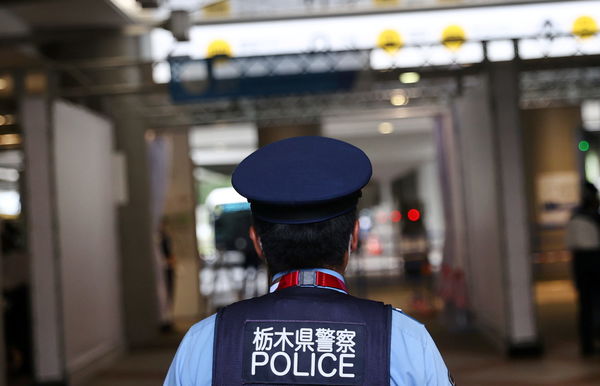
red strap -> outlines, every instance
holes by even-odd
[[[279,283],[277,289],[281,289],[298,285],[299,279],[299,271],[295,271],[285,275],[280,278]]]
[[[315,271],[315,286],[326,287],[338,289],[343,290],[344,292],[348,292],[345,283],[341,280],[334,276],[320,271]],[[301,285],[299,282],[300,271],[295,271],[287,274],[281,277],[278,285],[277,290],[294,286]]]
[[[348,292],[345,283],[341,280],[334,276],[323,272],[317,271],[316,274],[316,285],[325,287],[329,287],[344,290],[342,291]]]

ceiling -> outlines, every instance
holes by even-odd
[[[32,0],[12,1],[3,1],[1,10],[10,12],[31,30],[63,29],[80,28],[100,28],[123,27],[131,24],[131,20],[116,6],[109,0]]]
[[[324,119],[322,123],[322,135],[341,139],[362,149],[370,157],[374,171],[374,178],[389,179],[397,178],[424,163],[435,159],[435,148],[433,136],[435,120],[430,116],[424,116],[422,111],[416,116],[397,117],[407,114],[398,114],[398,109],[385,109],[351,113]],[[257,148],[256,124],[243,123],[241,124],[217,125],[196,127],[190,131],[191,156],[195,164],[211,168],[228,165],[235,165]],[[394,129],[392,133],[380,134],[377,126],[384,121],[392,125]],[[222,172],[229,172],[232,168],[224,167]],[[401,109],[407,111],[412,109]]]
[[[395,118],[398,114],[394,110],[410,111],[412,109],[384,109],[352,114],[348,113],[346,117],[330,118],[323,121],[323,135],[340,139],[348,142],[362,149],[369,157],[373,165],[373,175],[375,179],[393,179],[399,177],[422,164],[435,158],[435,148],[433,134],[435,120],[430,116],[401,117]],[[378,127],[381,122],[386,122],[392,125],[394,132],[387,134],[379,134]]]
[[[3,68],[13,68],[38,63],[43,59],[38,50],[37,43],[55,40],[64,41],[65,37],[78,34],[74,31],[93,30],[102,30],[127,27],[133,22],[110,0],[2,0],[0,4],[0,56]]]

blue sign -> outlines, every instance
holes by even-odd
[[[359,72],[363,67],[363,57],[357,56],[343,62],[338,58],[324,58],[325,54],[301,55],[286,55],[270,57],[220,58],[197,60],[186,57],[173,57],[169,59],[171,70],[170,94],[174,102],[189,102],[225,98],[248,97],[252,98],[285,95],[305,94],[334,92],[352,89]]]

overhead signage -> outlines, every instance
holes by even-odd
[[[226,98],[249,97],[263,97],[307,93],[324,93],[348,90],[353,88],[359,72],[368,65],[369,55],[363,51],[313,54],[298,59],[305,64],[299,67],[290,55],[259,57],[234,57],[224,60],[217,56],[212,59],[192,59],[188,57],[172,57],[169,61],[171,74],[170,91],[173,101],[182,102]]]
[[[585,15],[578,24],[593,25],[589,20],[600,20],[600,0],[587,1],[550,2],[484,7],[407,12],[394,12],[370,15],[224,24],[194,26],[190,32],[190,42],[176,44],[168,31],[157,29],[152,35],[153,60],[164,61],[171,52],[174,56],[187,55],[194,58],[204,58],[208,47],[215,40],[226,40],[237,56],[249,56],[307,52],[323,49],[331,50],[372,49],[382,30],[390,29],[399,32],[407,46],[438,43],[444,30],[450,25],[457,25],[463,29],[469,40],[476,41],[495,39],[508,39],[539,36],[549,28],[555,33],[572,34],[575,20]]]
[[[226,41],[235,57],[259,56],[326,51],[361,50],[374,50],[373,68],[383,68],[387,66],[408,67],[432,64],[471,63],[480,59],[483,53],[480,41],[494,41],[486,47],[490,60],[510,60],[515,56],[511,39],[520,39],[519,53],[523,59],[588,54],[600,54],[600,40],[597,22],[600,18],[600,0],[534,3],[420,11],[393,12],[367,15],[221,24],[199,25],[191,29],[189,42],[176,42],[167,30],[157,29],[152,32],[152,59],[157,62],[165,61],[169,55],[203,59],[207,57],[208,47],[216,40]],[[396,31],[399,39],[378,45],[382,31]],[[157,71],[165,71],[161,66],[156,66]],[[395,53],[394,58],[390,58],[390,52]],[[432,47],[425,51],[420,47]]]

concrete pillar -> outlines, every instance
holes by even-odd
[[[273,142],[290,137],[313,135],[321,135],[321,126],[318,124],[309,124],[305,125],[291,125],[269,126],[258,126],[258,145],[261,147]]]
[[[125,334],[127,342],[131,347],[143,346],[151,342],[157,335],[159,324],[159,310],[153,246],[153,233],[151,213],[151,196],[149,176],[149,167],[146,141],[144,136],[146,128],[142,120],[128,109],[127,99],[115,98],[113,113],[118,105],[122,107],[115,116],[115,133],[117,149],[124,154],[127,171],[127,201],[120,206],[118,211],[123,298],[125,322]]]
[[[175,289],[173,309],[173,315],[174,319],[198,320],[203,310],[201,306],[202,299],[199,290],[199,259],[196,232],[195,205],[196,201],[193,174],[193,167],[189,153],[188,134],[184,132],[177,133],[168,134],[172,147],[172,156],[169,186],[167,193],[164,212],[168,234],[171,238],[173,253],[176,259],[175,274]]]
[[[6,382],[6,365],[5,367],[6,361],[5,345],[4,328],[4,317],[1,317],[0,320],[0,386],[5,386]],[[2,264],[0,264],[0,288],[4,288],[3,279],[4,274],[2,268]],[[0,261],[3,261],[2,250],[2,243],[0,239]],[[2,229],[3,224],[0,218],[0,229]]]
[[[20,101],[20,115],[24,139],[25,167],[25,191],[23,204],[27,222],[27,239],[31,270],[31,283],[32,331],[34,351],[34,377],[36,382],[45,383],[61,383],[65,379],[63,337],[61,314],[60,270],[55,231],[56,227],[56,217],[54,181],[52,173],[53,166],[52,145],[52,133],[49,104],[47,98],[35,96],[25,96]]]
[[[464,264],[468,289],[468,301],[478,327],[488,335],[502,349],[510,354],[533,354],[539,352],[538,332],[536,326],[531,271],[532,264],[526,196],[522,139],[518,102],[517,72],[513,64],[490,64],[488,78],[478,77],[479,87],[469,89],[456,101],[454,134],[457,140],[457,146],[450,150],[459,157],[463,184],[466,260]]]
[[[151,213],[151,198],[147,149],[144,136],[147,128],[143,117],[136,113],[139,101],[127,96],[104,98],[84,98],[79,102],[101,110],[111,117],[115,126],[115,137],[117,150],[123,154],[126,171],[126,186],[127,200],[121,204],[118,211],[123,303],[124,311],[125,336],[128,344],[133,347],[149,344],[157,335],[159,324],[159,311],[154,254],[154,243]],[[124,35],[119,29],[102,31],[94,36],[92,45],[89,39],[72,40],[67,44],[54,46],[47,49],[49,57],[63,61],[90,61],[96,58],[117,58],[121,60],[136,60],[142,56],[144,37]],[[85,74],[94,85],[110,84],[138,84],[144,75],[139,68],[124,67],[107,71],[96,71]],[[73,86],[73,80],[63,79],[69,86]]]
[[[504,259],[505,278],[504,282],[507,308],[509,354],[534,353],[540,350],[534,307],[534,299],[532,273],[532,257],[525,178],[525,168],[523,140],[523,132],[521,126],[519,104],[518,71],[515,63],[507,62],[490,65],[490,91],[494,116],[494,125],[497,165],[497,181],[500,192],[499,211],[500,226],[503,230],[501,249]]]

